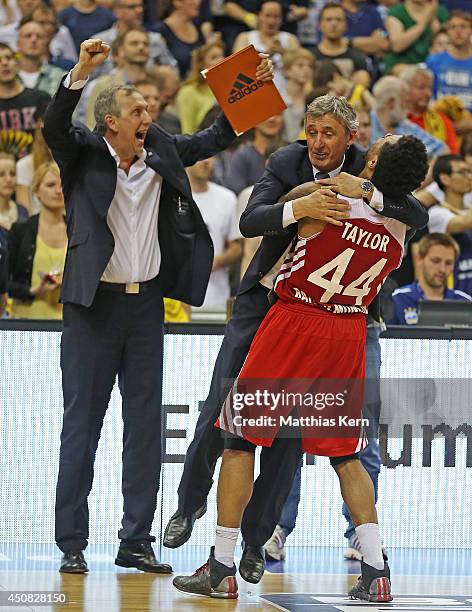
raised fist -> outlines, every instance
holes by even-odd
[[[79,59],[79,65],[85,68],[94,68],[102,64],[108,57],[110,50],[110,46],[99,39],[87,39],[81,43]]]

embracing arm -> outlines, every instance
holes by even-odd
[[[420,229],[426,226],[428,222],[428,214],[425,208],[415,197],[410,194],[400,197],[392,198],[383,193],[382,202],[374,201],[374,194],[380,197],[381,193],[376,190],[370,193],[368,197],[372,207],[377,212],[383,216],[395,219],[414,229]],[[365,179],[360,177],[356,177],[342,171],[336,178],[323,179],[319,182],[333,191],[352,198],[360,198],[364,196],[360,185]]]
[[[278,235],[283,235],[288,225],[306,217],[340,225],[339,219],[346,218],[349,205],[336,197],[335,193],[321,186],[313,181],[293,188],[287,193],[290,188],[278,177],[282,176],[282,170],[278,165],[287,161],[276,153],[270,158],[263,176],[255,186],[252,193],[247,206],[240,219],[240,229],[242,234],[247,237]]]

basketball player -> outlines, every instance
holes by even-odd
[[[311,379],[310,390],[321,379],[340,379],[353,384],[354,393],[348,395],[349,417],[361,417],[362,399],[358,384],[365,376],[366,311],[388,274],[400,264],[407,226],[402,222],[380,216],[362,200],[350,199],[349,219],[340,226],[306,218],[299,221],[298,234],[276,280],[275,291],[279,299],[267,314],[255,337],[241,372],[222,408],[218,425],[227,434],[218,485],[218,522],[215,547],[211,549],[209,561],[191,576],[177,576],[172,583],[181,591],[213,597],[234,599],[238,596],[234,550],[244,509],[252,494],[255,445],[272,448],[284,418],[293,415],[294,406],[286,406],[277,413],[271,400],[261,406],[256,416],[276,415],[274,424],[268,423],[262,428],[248,417],[254,414],[247,393],[264,378],[273,389],[281,381],[292,383]],[[375,602],[392,601],[389,567],[383,558],[372,483],[357,454],[367,444],[361,424],[356,422],[344,431],[340,420],[325,438],[308,426],[301,426],[302,446],[304,451],[329,457],[340,481],[342,496],[349,509],[363,553],[360,579],[349,593],[352,598]],[[400,196],[418,188],[427,173],[427,158],[424,146],[415,136],[389,136],[379,140],[368,153],[365,167],[360,176],[371,180],[379,190],[394,190]],[[309,418],[310,414],[305,406],[299,404],[297,416]]]

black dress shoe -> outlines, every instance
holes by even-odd
[[[170,519],[165,530],[163,541],[163,546],[170,548],[177,548],[183,545],[191,536],[195,520],[201,518],[206,513],[207,507],[205,504],[200,508],[190,517],[186,517],[178,510]]]
[[[77,574],[86,573],[89,571],[82,551],[70,551],[64,552],[61,561],[61,565],[59,571],[65,573],[73,573]]]
[[[165,574],[171,574],[173,570],[171,566],[167,564],[157,562],[155,555],[150,542],[142,542],[129,545],[121,544],[118,551],[115,561],[115,565],[128,568],[135,568],[142,571]]]
[[[245,581],[255,584],[259,583],[264,573],[265,567],[264,548],[249,545],[245,543],[239,566],[239,573]]]

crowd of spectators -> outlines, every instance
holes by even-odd
[[[210,124],[218,112],[215,99],[202,74],[229,54],[250,44],[271,55],[275,70],[274,80],[288,107],[282,114],[270,118],[237,139],[229,150],[187,170],[192,191],[215,244],[214,268],[202,311],[224,311],[259,240],[246,240],[239,234],[238,221],[254,185],[263,173],[268,156],[279,147],[304,137],[303,121],[306,105],[315,97],[329,93],[345,96],[358,113],[359,127],[356,146],[366,149],[386,132],[416,135],[426,144],[431,171],[417,196],[429,210],[430,224],[408,244],[402,266],[391,275],[393,324],[417,323],[415,299],[467,299],[472,292],[472,0],[338,0],[156,0],[48,0],[2,0],[0,10],[0,317],[61,318],[59,295],[67,241],[60,176],[41,134],[42,120],[47,105],[64,76],[76,63],[80,44],[85,38],[96,37],[111,45],[110,59],[91,76],[74,117],[94,128],[93,105],[99,93],[110,85],[133,83],[144,96],[153,120],[171,133],[192,133]],[[167,320],[188,321],[200,310],[166,299]]]

